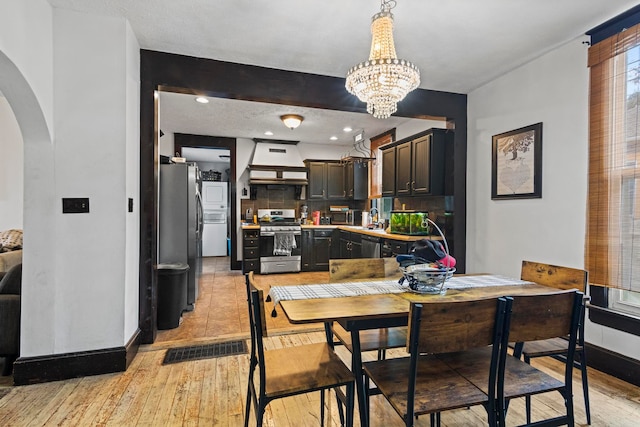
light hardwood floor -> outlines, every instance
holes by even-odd
[[[208,258],[205,263],[201,292],[194,311],[183,316],[184,322],[177,329],[160,332],[154,345],[144,345],[126,372],[88,377],[21,387],[9,387],[10,379],[3,377],[0,388],[11,388],[9,394],[0,400],[0,426],[197,426],[241,426],[243,422],[247,380],[248,355],[241,355],[162,365],[166,348],[191,344],[215,342],[231,338],[248,340],[248,323],[244,278],[240,272],[229,271],[227,258]],[[592,426],[640,426],[640,388],[590,369]],[[267,407],[265,426],[299,427],[319,424],[319,393],[276,400]],[[283,313],[274,318],[267,316],[270,337],[265,341],[270,348],[298,345],[304,343],[321,342],[325,339],[320,326],[294,327],[287,322]],[[443,413],[442,420],[444,426],[482,426],[487,419],[482,408],[471,408]],[[402,426],[401,420],[381,396],[373,396],[372,401],[371,427]],[[256,276],[260,286],[328,280],[328,273],[306,273]],[[533,399],[533,417],[543,417],[555,415],[564,406],[558,393],[551,394]],[[574,385],[576,425],[586,425],[580,382],[577,378]],[[524,402],[519,399],[510,404],[508,426],[524,423]],[[339,422],[335,399],[327,399],[329,425],[338,426]],[[556,376],[560,374],[559,362],[539,360],[533,363]],[[429,426],[428,417],[419,417],[416,426]],[[338,353],[348,362],[349,355],[344,348],[337,348]],[[402,350],[392,350],[389,355],[399,355]],[[253,411],[249,425],[256,425]]]

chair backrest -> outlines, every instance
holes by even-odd
[[[495,399],[499,398],[496,392],[499,366],[505,352],[503,334],[506,321],[508,300],[501,297],[467,301],[447,301],[424,303],[411,303],[407,347],[411,356],[408,387],[408,418],[412,420],[419,357],[421,353],[439,354],[456,352],[491,346],[491,357],[487,379],[487,393],[490,408],[496,408]]]
[[[264,396],[266,380],[266,376],[264,358],[264,350],[263,337],[266,336],[266,323],[265,318],[263,294],[262,290],[257,288],[253,279],[253,272],[246,275],[246,284],[248,300],[249,316],[251,332],[251,345],[250,362],[252,366],[258,365],[259,370],[260,380],[259,384],[260,390],[260,394]]]
[[[249,307],[249,312],[250,320],[256,327],[256,332],[262,337],[267,336],[266,319],[264,305],[263,292],[255,283],[253,272],[249,272],[246,276],[247,292]],[[256,306],[252,310],[252,292],[256,291],[258,299]],[[257,316],[258,314],[259,316],[254,318],[253,316]]]
[[[502,336],[502,327],[506,303],[504,298],[488,298],[478,300],[433,302],[420,304],[412,303],[410,307],[410,320],[407,344],[408,352],[429,353],[435,354],[462,351],[492,345]]]
[[[355,279],[385,279],[385,263],[383,258],[363,258],[359,259],[329,259],[329,282],[343,282]]]
[[[511,313],[509,317],[509,342],[521,342],[541,340],[572,335],[576,335],[577,331],[580,309],[582,302],[582,293],[575,290],[562,290],[547,294],[512,296]]]
[[[546,294],[508,297],[508,313],[506,317],[503,347],[507,348],[507,341],[520,342],[543,340],[560,337],[569,337],[565,362],[564,383],[567,396],[572,394],[572,385],[573,363],[580,324],[580,319],[583,307],[583,294],[575,290],[562,290],[554,293]],[[502,396],[505,381],[504,368],[508,356],[505,350],[501,355],[498,383],[498,395]],[[513,356],[519,359],[521,354],[521,346],[516,346]]]
[[[586,288],[588,277],[588,273],[584,270],[535,262],[527,261],[523,261],[521,271],[521,279],[552,287],[559,289],[576,289],[584,293]]]

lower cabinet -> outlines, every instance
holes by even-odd
[[[259,258],[259,251],[258,246],[259,230],[255,229],[243,230],[243,261],[242,265],[243,273],[245,274],[250,271],[259,272],[260,267]]]
[[[355,258],[362,258],[362,235],[358,233],[351,232],[342,230],[340,233],[340,248],[339,257],[344,259]]]
[[[381,257],[394,257],[400,254],[408,254],[412,246],[413,242],[407,242],[390,239],[382,239],[381,248]]]
[[[329,260],[336,257],[334,255],[336,245],[332,245],[334,233],[338,230],[330,229],[307,229],[302,231],[302,252],[301,271],[329,271]]]

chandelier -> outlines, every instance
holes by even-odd
[[[396,6],[396,0],[381,0],[381,11],[373,16],[371,25],[372,41],[369,59],[351,68],[346,77],[346,89],[362,101],[367,103],[367,112],[380,119],[387,118],[397,110],[397,103],[403,99],[408,93],[418,87],[420,80],[420,74],[418,68],[409,61],[397,58],[393,38],[393,15],[390,10]]]

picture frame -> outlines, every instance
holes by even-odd
[[[509,199],[542,198],[542,122],[492,136],[492,187],[491,196],[492,200]]]

